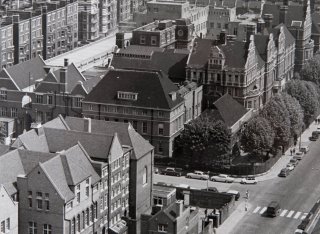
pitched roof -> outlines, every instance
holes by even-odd
[[[51,71],[44,80],[38,83],[37,88],[36,86],[35,92],[40,92],[44,93],[56,91],[56,92],[60,92],[62,90],[61,87],[63,84],[57,81],[60,81],[60,76],[61,68],[59,69],[55,69],[50,75]],[[67,92],[71,93],[74,88],[78,85],[80,81],[82,82],[86,82],[86,80],[73,63],[71,63],[67,68],[66,70],[67,74],[67,80],[66,78],[67,86]]]
[[[281,23],[272,29],[271,32],[273,33],[276,46],[278,46],[278,40],[280,32],[281,26],[283,29],[283,30],[285,37],[285,47],[288,47],[294,44],[295,44],[295,39],[288,29],[287,26]]]
[[[159,52],[157,51],[153,52],[150,58],[145,58],[143,59],[139,57],[134,57],[134,54],[128,54],[127,56],[119,55],[115,54],[112,60],[111,64],[114,68],[127,69],[133,69],[137,68],[145,70],[160,70],[170,77],[169,78],[175,81],[185,80],[185,68],[188,57],[188,50],[175,50],[169,49],[171,50],[167,50]],[[124,49],[121,49],[119,52],[120,55]],[[156,48],[155,46],[151,48]]]
[[[207,66],[209,57],[210,55],[210,49],[213,44],[213,41],[209,39],[204,39],[196,38],[194,42],[194,45],[192,51],[189,56],[188,62],[187,63],[188,67],[193,68],[203,68]]]
[[[1,156],[0,157],[0,184],[4,184],[9,194],[11,195],[17,192],[15,185],[18,175],[24,175],[28,174],[31,170],[37,166],[39,162],[44,162],[50,159],[57,154],[44,153],[26,150],[20,150],[16,149],[9,152]]]
[[[91,119],[91,132],[96,133],[104,134],[112,136],[117,132],[122,144],[130,146],[133,148],[133,153],[130,158],[137,160],[153,149],[153,146],[138,133],[133,129],[131,125],[127,123],[117,122],[110,122],[108,121]],[[82,118],[71,117],[67,116],[65,120],[71,130],[88,132],[84,124],[86,120]]]
[[[226,45],[222,45],[218,47],[221,48],[225,55],[226,56],[225,65],[226,66],[230,68],[244,68],[246,63],[247,57],[247,48],[248,46],[246,42],[238,41],[228,41]]]
[[[289,5],[288,8],[285,21],[287,27],[291,27],[292,21],[302,21],[302,27],[305,19],[305,7],[302,5]],[[262,16],[265,14],[272,14],[273,16],[272,26],[276,26],[280,24],[280,6],[275,4],[267,3],[266,3],[263,5]]]
[[[254,35],[254,40],[256,48],[259,54],[264,61],[267,61],[267,48],[269,40],[269,35]]]
[[[46,73],[44,69],[43,70],[43,66],[45,66],[45,62],[43,60],[40,56],[38,56],[32,59],[15,65],[11,67],[5,69],[1,71],[0,73],[0,77],[6,77],[4,73],[6,72],[4,70],[11,76],[14,81],[18,86],[21,89],[28,87],[30,81],[30,84],[34,84],[36,80],[44,78]],[[28,78],[31,77],[31,79]]]
[[[216,119],[221,120],[229,127],[231,127],[249,111],[245,108],[228,94],[226,94],[221,97],[215,102],[213,103],[214,107],[213,109],[209,109],[205,110],[202,114],[208,117]]]
[[[16,141],[11,145],[16,148],[20,148],[22,147],[26,149],[31,150],[43,152],[49,152],[49,150],[48,143],[46,138],[43,134],[38,135],[36,131],[33,129],[31,130],[18,136]]]
[[[69,130],[69,127],[62,116],[59,114],[57,117],[49,121],[44,124],[43,123],[43,127],[50,128],[62,129]]]
[[[172,92],[176,92],[179,88],[173,84],[168,77],[160,72],[154,71],[120,70],[110,70],[105,76],[93,89],[84,100],[84,102],[91,102],[121,105],[131,105],[140,107],[170,109],[183,102],[183,100],[179,94],[177,95],[176,100],[172,100],[169,95]],[[137,100],[121,100],[117,98],[117,91],[138,93]]]
[[[112,142],[113,136],[110,136],[102,134],[84,132],[67,130],[50,128],[44,128],[45,135],[47,139],[49,148],[49,152],[57,152],[68,149],[72,147],[80,142],[86,151],[92,158],[96,158],[104,160],[107,159],[110,148]]]
[[[320,14],[318,12],[314,12],[311,16],[312,20],[312,34],[320,34]]]

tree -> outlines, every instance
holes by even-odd
[[[249,153],[251,154],[255,154],[262,155],[263,152],[268,151],[270,150],[274,142],[274,132],[271,126],[265,118],[258,116],[250,120],[247,125],[243,131],[241,135],[240,141],[241,143],[241,147],[244,151]]]
[[[290,132],[290,122],[289,113],[287,109],[285,104],[280,95],[275,95],[266,105],[262,111],[261,114],[262,118],[263,117],[267,120],[271,126],[275,134],[274,141],[274,147],[277,148],[281,146],[283,150],[284,148],[287,144],[289,141],[291,135]]]
[[[286,85],[286,92],[297,100],[303,110],[304,114],[304,122],[306,126],[310,126],[309,125],[313,120],[315,116],[319,111],[319,101],[316,95],[312,90],[310,81],[308,82],[301,80],[290,80]]]
[[[230,153],[231,149],[230,150],[231,135],[229,131],[223,122],[218,120],[218,121],[208,117],[209,116],[203,116],[185,125],[185,128],[182,132],[178,143],[185,151],[192,155],[193,160],[198,161],[208,160],[211,161],[215,158],[220,158]]]
[[[315,83],[319,88],[320,84],[320,56],[318,55],[314,57],[307,62],[302,70],[301,69],[300,76],[302,80],[311,81]]]
[[[288,94],[283,92],[282,94],[281,92],[281,97],[289,113],[290,123],[291,136],[295,138],[301,133],[303,126],[304,123],[303,122],[304,116],[303,111],[299,103],[295,98]]]

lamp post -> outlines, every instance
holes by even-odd
[[[210,175],[210,171],[208,171],[207,174],[208,174],[207,185],[207,192],[209,189],[208,190],[209,187],[209,183]]]

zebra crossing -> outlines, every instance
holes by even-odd
[[[306,217],[308,213],[306,213],[298,211],[283,209],[282,209],[279,216],[282,217],[290,218],[298,220],[298,219],[302,220]],[[251,213],[258,214],[262,215],[267,209],[267,207],[265,207],[257,206]]]

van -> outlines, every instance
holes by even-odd
[[[300,151],[304,153],[307,153],[309,151],[309,147],[307,146],[301,146]]]
[[[281,210],[280,205],[277,201],[271,201],[268,206],[266,211],[266,215],[268,216],[275,217],[279,215]]]

